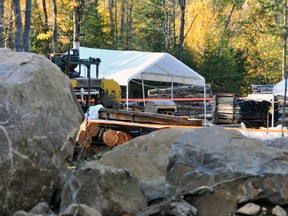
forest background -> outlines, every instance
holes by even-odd
[[[211,86],[214,93],[225,92],[234,93],[239,96],[244,96],[252,92],[251,84],[274,84],[283,79],[282,64],[284,42],[287,36],[286,17],[287,0],[283,1],[277,0],[141,0],[12,0],[0,0],[0,47],[5,47],[20,51],[32,52],[43,55],[53,52],[67,52],[76,38],[80,40],[81,46],[96,48],[123,50],[133,50],[157,52],[168,52],[202,75]]]

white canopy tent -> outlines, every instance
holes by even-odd
[[[285,82],[286,84],[286,95],[288,95],[287,85],[287,81],[288,77],[286,80],[284,79],[275,85],[274,84],[273,91],[273,95],[276,95],[284,96],[285,94]],[[272,110],[273,108],[272,117],[272,127],[274,127],[274,96],[273,96],[272,103]]]
[[[173,92],[173,83],[176,83],[188,85],[197,85],[204,86],[204,104],[205,126],[206,124],[206,98],[205,79],[203,77],[173,56],[167,53],[142,52],[136,51],[127,51],[111,50],[80,47],[79,51],[81,59],[88,59],[89,57],[96,58],[100,58],[101,62],[99,68],[99,78],[112,79],[122,86],[126,86],[127,91],[126,94],[126,101],[128,107],[129,94],[128,90],[129,82],[133,79],[137,79],[142,80],[143,99],[144,101],[144,80],[164,82],[169,82]],[[91,66],[91,77],[96,77],[96,67]],[[171,99],[173,99],[173,93],[171,93]],[[85,71],[82,75],[86,76]]]

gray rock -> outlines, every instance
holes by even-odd
[[[82,121],[83,114],[79,110],[79,106],[75,102],[75,98],[69,78],[61,72],[59,68],[45,57],[30,53],[16,53],[8,49],[0,49],[0,124],[0,144],[1,148],[0,157],[0,215],[9,215],[18,210],[28,211],[40,202],[49,202],[57,181],[59,173],[66,162],[72,156],[74,149],[74,144],[78,129]]]
[[[157,215],[162,216],[160,215],[167,216],[165,215],[174,216],[190,216],[197,215],[197,209],[186,202],[182,199],[176,199],[172,198],[172,199],[162,201],[160,202],[161,203],[153,204],[142,211],[136,216],[150,216]]]
[[[40,202],[42,203],[38,203],[29,213],[34,214],[49,215],[52,215],[53,213],[53,212],[50,208],[48,204],[44,202]]]
[[[102,214],[97,210],[86,205],[82,204],[72,204],[65,210],[64,214],[60,214],[60,216],[63,215],[63,216],[67,215],[80,216],[102,216]]]
[[[285,204],[288,197],[285,193],[282,193],[283,188],[287,187],[288,158],[286,156],[288,152],[282,149],[268,147],[260,140],[246,138],[241,134],[235,131],[224,130],[220,128],[208,128],[191,132],[180,137],[172,147],[170,155],[170,163],[168,167],[167,182],[170,194],[174,192],[179,195],[186,194],[186,200],[198,209],[201,215],[209,216],[216,215],[226,215],[234,210],[238,204],[258,200],[265,200],[273,204]],[[207,205],[218,210],[212,211],[205,209]],[[203,188],[204,186],[205,190],[199,190],[200,194],[195,194],[198,188]],[[188,195],[191,191],[193,192],[190,196]]]
[[[276,216],[287,216],[287,212],[280,206],[279,205],[275,206],[272,210],[272,214]]]
[[[265,200],[274,205],[284,205],[288,198],[285,192],[284,194],[282,189],[288,187],[288,156],[288,150],[281,148],[275,147],[270,143],[269,147],[263,141],[249,138],[234,130],[225,130],[220,127],[212,127],[214,128],[192,129],[170,129],[157,131],[144,136],[139,137],[121,146],[115,148],[104,155],[100,162],[111,166],[130,170],[139,181],[146,195],[149,202],[153,200],[172,197],[182,197],[189,203],[198,209],[199,214],[207,216],[226,215],[237,210],[239,204],[246,203],[257,200]]]
[[[246,215],[257,215],[260,211],[261,207],[260,206],[253,203],[248,203],[242,207],[241,208],[237,210],[237,214],[238,213]]]
[[[30,216],[32,215],[22,210],[18,211],[17,211],[12,215],[15,216]]]
[[[167,168],[169,161],[168,156],[172,146],[176,139],[185,133],[189,133],[195,129],[189,129],[185,130],[181,129],[163,129],[165,130],[156,131],[152,133],[135,138],[128,143],[117,147],[108,152],[101,157],[100,163],[113,166],[114,167],[128,169],[132,171],[134,175],[138,180],[146,195],[148,202],[152,200],[165,197]]]
[[[62,194],[62,199],[60,211],[64,212],[66,208],[72,204],[76,204],[81,203],[98,210],[105,216],[121,216],[126,213],[129,215],[134,215],[139,212],[147,206],[145,196],[138,183],[135,177],[128,172],[127,170],[114,168],[102,165],[95,161],[88,163],[83,167],[77,171],[76,175],[65,184]]]

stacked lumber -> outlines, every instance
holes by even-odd
[[[227,93],[219,93],[214,95],[215,100],[214,115],[214,123],[217,124],[230,124],[237,123],[235,119],[234,113],[235,109],[235,101],[236,99],[235,94]]]
[[[199,100],[175,101],[177,100],[174,101],[177,107],[177,110],[176,115],[186,115],[192,118],[199,119],[204,119],[204,100],[203,102],[204,94],[204,86],[201,86],[196,85],[192,86],[173,87],[173,98],[195,98],[195,99],[199,98]],[[148,98],[171,98],[171,94],[172,88],[166,88],[158,89],[159,88],[155,89],[148,90]],[[208,120],[212,120],[212,116],[213,108],[214,104],[213,101],[207,101],[206,106],[206,113],[207,113],[206,117]],[[212,98],[213,96],[210,84],[206,84],[206,98]]]
[[[243,122],[247,127],[259,128],[260,127],[266,127],[268,122],[270,122],[271,107],[271,103],[268,101],[262,100],[264,101],[260,101],[248,99],[238,99],[235,103],[235,118],[239,123]]]
[[[284,102],[284,96],[277,96],[278,100],[278,110],[277,108],[278,112],[278,119],[275,119],[276,125],[282,124],[281,125],[284,123],[284,126],[287,126],[288,124],[288,101],[286,101],[285,106],[285,112],[283,112]],[[284,117],[284,122],[282,122],[282,118]]]
[[[273,86],[275,85],[261,85],[253,84],[252,87],[253,94],[272,94],[273,92]]]
[[[225,93],[215,95],[214,124],[238,124],[242,122],[247,126],[245,127],[253,128],[266,127],[268,122],[270,125],[271,119],[271,102],[264,100],[254,100],[250,98],[244,98],[240,99],[233,94]]]

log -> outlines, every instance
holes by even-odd
[[[117,145],[120,145],[125,143],[129,141],[129,137],[128,137],[127,133],[126,133],[122,131],[117,131],[118,140],[117,141]]]
[[[86,146],[84,147],[89,148],[91,146],[92,142],[92,135],[87,131],[88,132],[84,131],[79,131],[77,136],[76,140],[79,145],[79,146],[83,146],[84,145],[86,140],[87,140]]]
[[[98,135],[100,131],[100,128],[98,124],[94,122],[89,122],[88,125],[88,130],[93,137]]]
[[[117,144],[118,138],[117,132],[115,130],[109,129],[107,130],[103,133],[103,141],[107,146],[111,147]]]
[[[86,131],[87,128],[87,130],[91,135],[93,137],[98,135],[100,131],[100,128],[98,124],[94,122],[88,122],[84,121],[80,126],[79,132],[80,131]]]

